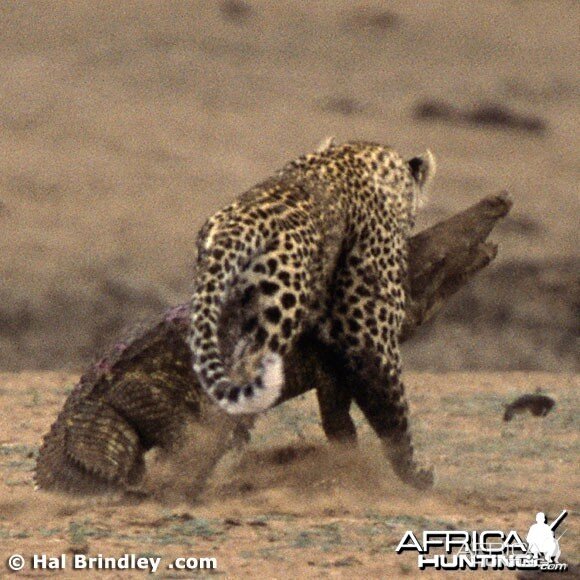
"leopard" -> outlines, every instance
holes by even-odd
[[[322,428],[341,442],[351,443],[357,436],[349,411],[353,399],[383,443],[398,476],[423,489],[433,484],[433,470],[419,468],[414,460],[398,339],[405,313],[407,262],[407,241],[436,169],[435,158],[431,152],[405,160],[394,148],[369,141],[348,141],[341,144],[330,138],[313,151],[287,163],[271,177],[253,187],[208,219],[197,234],[196,281],[192,292],[190,343],[193,369],[203,389],[226,413],[255,415],[275,405],[284,386],[283,358],[303,333],[312,332],[328,347],[328,370],[334,374],[336,387],[327,397],[321,390],[318,401],[323,415],[331,418]],[[240,296],[242,325],[239,342],[228,360],[222,354],[217,333],[224,307],[233,295]]]

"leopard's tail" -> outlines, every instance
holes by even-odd
[[[191,303],[191,326],[190,345],[192,353],[193,368],[203,389],[229,414],[251,414],[260,412],[269,408],[276,402],[282,390],[284,382],[283,361],[281,356],[274,352],[267,352],[262,359],[255,377],[247,384],[237,384],[227,375],[218,339],[218,328],[223,308],[232,285],[239,265],[229,263],[226,267],[222,265],[220,271],[208,268],[198,281]]]

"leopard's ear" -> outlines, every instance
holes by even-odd
[[[432,180],[436,172],[436,161],[434,156],[430,150],[427,150],[422,156],[414,157],[407,161],[413,177],[421,189],[423,190],[427,188]]]
[[[335,146],[336,145],[336,141],[334,136],[330,136],[321,141],[317,147],[316,150],[317,153],[323,153],[329,149],[330,148]]]

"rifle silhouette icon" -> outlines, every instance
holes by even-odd
[[[559,516],[550,524],[550,530],[553,531],[558,527],[563,520],[568,514],[568,510],[563,510]]]

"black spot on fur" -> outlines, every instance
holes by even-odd
[[[241,305],[242,307],[247,306],[252,299],[256,288],[255,285],[250,285],[245,289],[241,298]]]
[[[269,346],[270,350],[274,351],[272,352],[277,352],[280,346],[279,339],[277,334],[276,334],[270,339]]]
[[[228,400],[233,403],[237,403],[241,391],[239,387],[234,387],[229,391],[228,396]]]
[[[290,278],[291,280],[290,274],[286,271],[282,271],[278,273],[278,279],[286,286],[290,286]]]
[[[352,332],[358,332],[361,328],[360,324],[355,320],[353,319],[349,319],[347,325],[348,323],[349,330]]]
[[[331,337],[337,339],[343,332],[343,326],[341,321],[337,319],[335,319],[332,321],[330,333]]]
[[[285,309],[289,309],[295,306],[297,302],[296,297],[294,294],[290,293],[283,293],[281,301],[282,305]]]
[[[258,320],[256,316],[254,316],[247,320],[244,324],[242,328],[242,332],[246,334],[248,334],[252,332],[256,327],[258,322]]]
[[[280,321],[281,317],[281,312],[279,308],[275,306],[266,309],[264,313],[265,315],[266,320],[274,324],[276,324]]]
[[[264,327],[260,326],[258,326],[255,337],[256,345],[256,346],[261,347],[265,344],[265,342],[268,337],[268,333]]]
[[[293,324],[292,320],[288,318],[285,318],[281,326],[282,334],[283,338],[289,338],[291,335]]]
[[[371,293],[368,288],[362,285],[358,285],[355,291],[358,295],[358,296],[369,297],[371,296]]]
[[[253,271],[257,273],[266,273],[266,267],[262,264],[258,263],[253,267]]]
[[[265,280],[264,280],[260,282],[260,290],[263,294],[268,295],[272,295],[276,293],[280,288],[280,286],[276,283]]]

